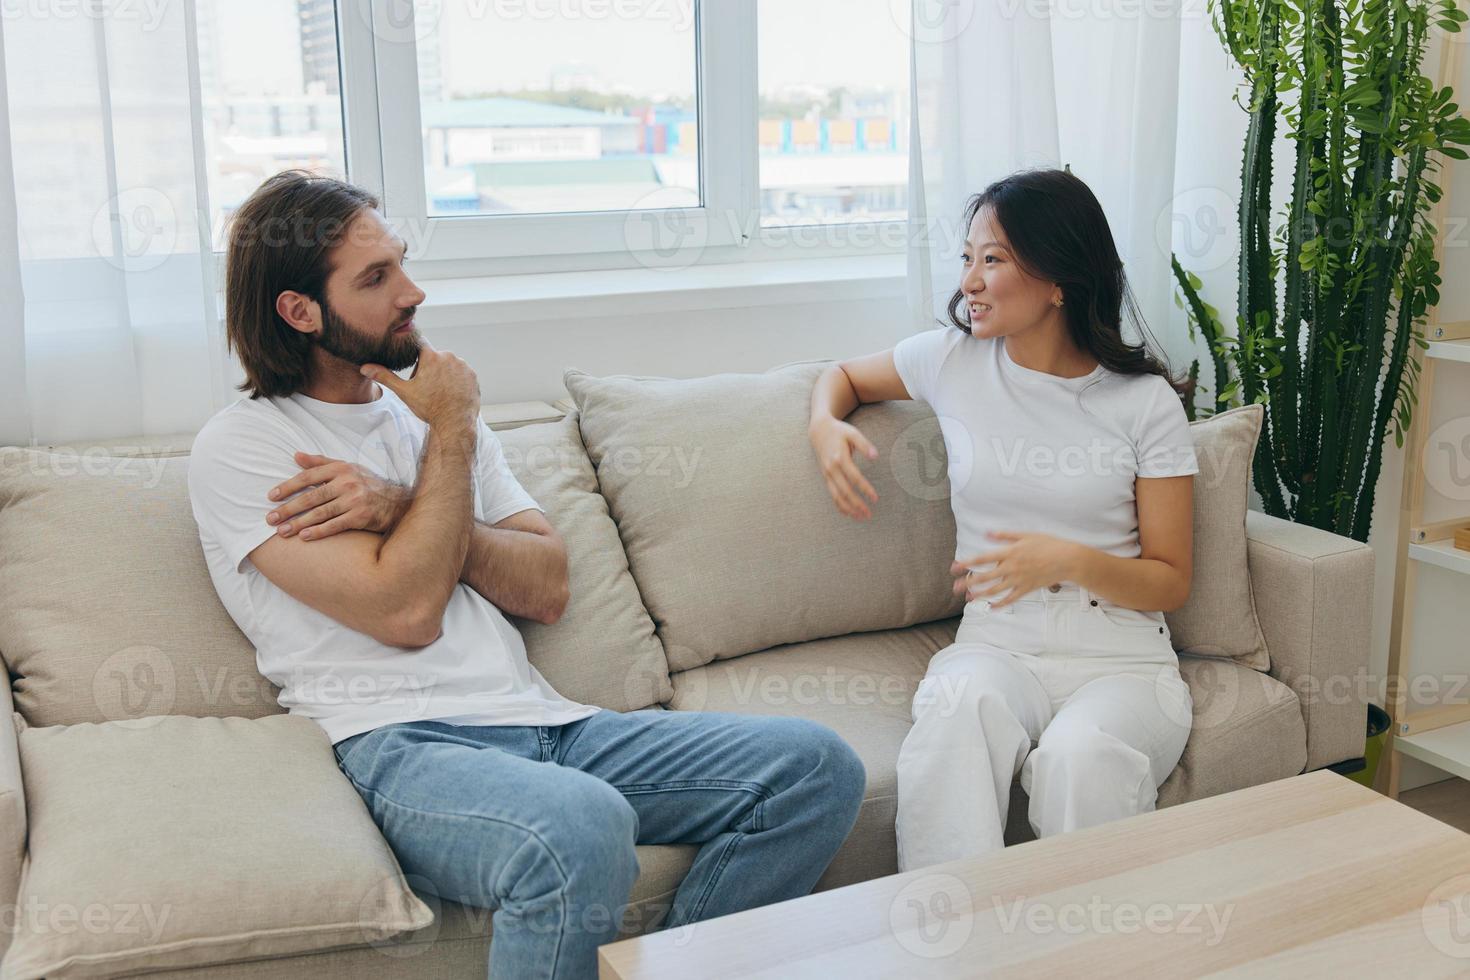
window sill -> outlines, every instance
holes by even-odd
[[[579,316],[612,316],[889,298],[905,294],[906,256],[899,254],[694,266],[684,269],[640,269],[424,280],[421,284],[428,295],[418,314],[419,326],[427,329],[566,319]]]

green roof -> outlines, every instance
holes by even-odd
[[[653,162],[645,158],[633,157],[623,157],[578,160],[482,163],[472,164],[477,187],[500,187],[569,184],[660,183],[659,177]]]
[[[453,100],[427,103],[422,106],[422,122],[426,128],[475,128],[640,125],[640,120],[636,117],[606,114],[589,110],[519,99],[501,98],[482,98]]]

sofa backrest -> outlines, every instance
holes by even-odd
[[[33,726],[126,720],[164,714],[258,717],[279,712],[275,690],[256,670],[253,649],[215,595],[187,498],[187,456],[107,456],[91,452],[0,449],[0,652],[11,672],[17,711]]]
[[[127,720],[163,714],[256,717],[280,712],[276,689],[257,672],[253,648],[220,603],[209,576],[187,495],[187,454],[106,456],[121,449],[102,446],[54,451],[0,448],[0,653],[10,670],[17,711],[32,726]],[[672,691],[663,651],[639,596],[580,438],[575,416],[559,421],[499,433],[509,465],[567,542],[575,603],[555,625],[518,621],[531,662],[564,696],[618,710],[637,710],[667,699]]]
[[[583,438],[624,544],[632,572],[675,672],[770,647],[852,632],[896,628],[958,614],[963,604],[951,592],[950,566],[956,546],[944,444],[938,420],[927,405],[909,400],[860,406],[848,419],[880,450],[878,460],[858,462],[880,497],[869,522],[858,523],[840,514],[830,499],[807,437],[810,398],[816,377],[831,362],[794,364],[762,374],[727,374],[687,380],[619,376],[600,378],[569,370],[564,380],[579,408]],[[1166,615],[1175,649],[1197,655],[1232,659],[1264,672],[1270,666],[1249,587],[1245,534],[1251,464],[1263,416],[1262,405],[1246,405],[1191,424],[1201,470],[1194,482],[1193,581],[1189,602]]]
[[[583,446],[575,413],[558,422],[520,427],[498,433],[508,465],[567,543],[571,600],[563,616],[553,624],[516,620],[526,644],[528,659],[564,697],[621,711],[637,710],[668,700],[673,694],[665,654],[629,569],[617,529],[598,490],[596,475]]]
[[[564,379],[578,406],[583,439],[622,539],[634,578],[659,631],[671,669],[678,671],[774,646],[853,632],[896,628],[956,615],[963,604],[951,591],[955,536],[942,438],[934,413],[921,402],[891,402],[860,407],[849,419],[878,447],[880,458],[862,466],[879,496],[872,520],[860,523],[840,514],[829,497],[806,435],[812,386],[826,363],[805,363],[758,374],[727,374],[689,380],[623,377],[595,378],[573,370]]]

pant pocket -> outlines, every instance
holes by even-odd
[[[1121,629],[1151,632],[1157,634],[1165,634],[1165,625],[1151,614],[1115,605],[1098,604],[1087,607],[1096,619],[1109,626]]]

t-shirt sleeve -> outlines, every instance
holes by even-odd
[[[899,342],[893,349],[893,358],[897,372],[912,399],[932,403],[937,390],[940,371],[947,356],[961,335],[957,328],[941,327],[912,335]]]
[[[482,419],[480,423],[476,457],[476,477],[480,490],[484,523],[492,525],[514,514],[530,509],[542,510],[536,502],[521,485],[511,471],[502,446],[497,436]]]
[[[249,420],[242,418],[204,430],[196,440],[189,459],[188,483],[191,506],[203,540],[218,543],[237,572],[250,552],[276,533],[265,517],[279,502],[268,499],[269,490],[300,472],[293,455],[299,451],[314,452],[319,450],[291,432],[285,423],[278,426],[267,419]]]
[[[1141,478],[1156,478],[1191,475],[1199,472],[1192,435],[1182,401],[1163,377],[1156,377],[1152,396],[1140,420],[1136,442],[1138,458],[1137,476]]]

